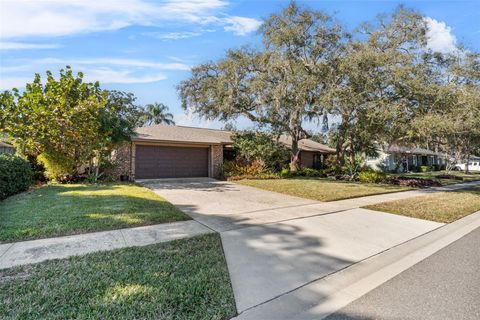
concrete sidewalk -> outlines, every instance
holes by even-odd
[[[103,251],[126,247],[141,246],[199,235],[212,232],[213,231],[195,221],[190,221],[178,222],[139,227],[91,233],[60,237],[35,240],[3,244],[0,244],[0,269],[26,264],[35,263],[47,260],[65,258],[76,255],[82,255],[97,251]]]

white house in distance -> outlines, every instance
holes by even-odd
[[[469,161],[468,166],[469,171],[480,172],[480,157],[478,157],[472,156]],[[464,171],[466,168],[466,162],[458,164],[455,167],[456,170],[460,170]]]
[[[417,147],[413,148],[397,145],[391,145],[387,146],[378,146],[377,153],[378,151],[378,157],[367,157],[366,161],[366,165],[376,170],[388,171],[392,171],[396,170],[405,172],[412,171],[420,166],[435,166],[433,165],[443,166],[447,164],[447,155],[439,153],[426,149]]]

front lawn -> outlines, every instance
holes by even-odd
[[[471,173],[467,174],[463,172],[459,171],[450,171],[448,174],[464,179],[462,180],[452,179],[436,178],[439,176],[447,174],[446,171],[432,171],[430,172],[422,172],[402,173],[390,174],[393,176],[401,176],[415,178],[430,179],[439,181],[443,185],[455,184],[476,181],[480,181],[480,173]]]
[[[120,249],[112,251],[95,253],[83,256],[0,270],[0,319],[228,319],[234,316],[236,311],[227,268],[219,237],[216,233],[193,238],[142,247]]]
[[[113,183],[93,185],[88,184],[52,185],[36,188],[30,191],[10,197],[0,203],[0,243],[73,234],[138,226],[185,220],[190,218],[171,204],[148,189],[134,184]]]
[[[434,194],[393,201],[367,206],[364,208],[380,211],[417,218],[446,223],[454,221],[467,215],[480,210],[480,186],[476,186],[471,188],[461,190],[446,192],[434,193]]]
[[[365,196],[379,194],[408,190],[409,188],[391,185],[369,184],[365,184],[350,182],[345,182],[314,178],[293,178],[289,179],[248,180],[239,180],[235,182],[240,184],[290,195],[320,201],[331,201]]]

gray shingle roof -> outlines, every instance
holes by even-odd
[[[7,143],[0,141],[0,147],[14,148],[13,146]]]
[[[232,133],[228,131],[192,127],[176,126],[160,124],[146,127],[141,127],[136,129],[137,135],[131,140],[136,141],[154,141],[171,142],[188,143],[221,144],[227,144],[231,143],[230,137]]]
[[[422,148],[414,147],[416,148],[411,148],[404,146],[394,145],[390,145],[386,150],[387,153],[398,153],[407,154],[428,155],[440,155],[440,154],[430,150]]]
[[[146,127],[141,127],[136,129],[137,135],[131,140],[136,141],[147,141],[179,143],[210,144],[231,144],[232,142],[231,137],[233,133],[229,131],[201,128],[181,126],[175,126],[160,124]],[[335,149],[330,148],[327,146],[308,139],[303,139],[299,141],[299,149],[303,151],[313,151],[325,153],[335,153]],[[287,136],[281,136],[278,141],[291,148],[291,138]]]
[[[323,144],[314,141],[309,139],[302,139],[301,141],[300,139],[298,146],[300,150],[305,151],[312,151],[326,153],[332,153],[332,154],[336,152],[336,150],[329,147]],[[283,135],[279,137],[279,141],[289,147],[291,147],[292,143],[292,139],[288,136]]]

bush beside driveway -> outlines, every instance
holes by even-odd
[[[110,183],[108,184],[85,184],[51,185],[35,188],[30,191],[10,197],[3,201],[0,206],[0,242],[9,242],[66,235],[147,225],[186,220],[191,219],[167,201],[146,188],[134,184]]]

